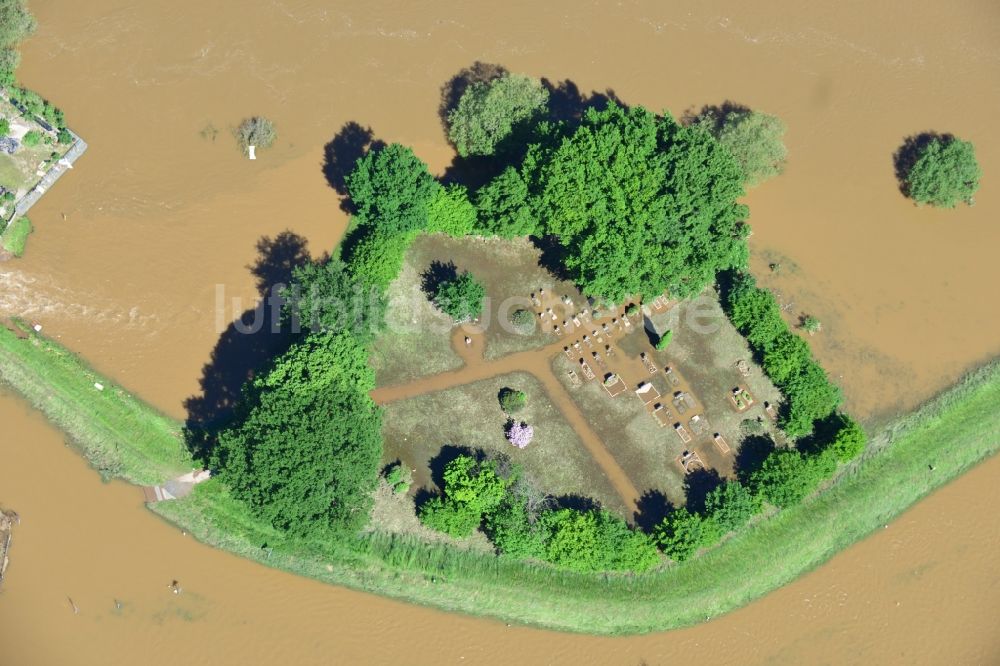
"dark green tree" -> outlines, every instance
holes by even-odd
[[[499,393],[498,398],[501,408],[508,414],[513,414],[521,410],[526,406],[527,398],[526,394],[522,391],[507,387],[503,387]]]
[[[444,312],[450,316],[457,322],[478,318],[482,311],[486,294],[484,286],[469,273],[466,271],[459,274],[454,278],[443,282],[437,286],[434,296],[434,303]]]
[[[366,283],[363,275],[356,276],[351,273],[346,265],[338,259],[332,259],[322,264],[309,263],[293,269],[292,284],[282,292],[283,304],[283,313],[292,330],[323,331],[349,330],[360,340],[367,341],[380,331],[384,321],[385,301],[381,290]]]
[[[297,534],[324,534],[343,537],[357,532],[368,520],[382,449],[380,412],[367,393],[374,388],[374,375],[367,363],[367,351],[348,332],[311,334],[275,360],[269,370],[248,383],[234,422],[219,433],[217,446],[212,455],[211,466],[236,498],[247,504],[253,512],[277,528]]]
[[[565,248],[563,260],[566,271],[585,293],[615,302],[630,294],[656,294],[668,289],[676,296],[686,297],[700,292],[722,269],[746,265],[746,226],[742,225],[748,209],[735,202],[743,194],[742,173],[732,156],[703,129],[678,125],[670,116],[659,117],[639,107],[628,109],[612,104],[605,110],[588,109],[577,130],[550,145],[536,145],[529,150],[520,174],[528,193],[526,201],[534,219],[545,221],[543,232],[556,235]],[[519,195],[504,209],[527,216]],[[515,192],[513,174],[505,173],[503,192]],[[494,211],[496,196],[485,196]]]
[[[905,147],[900,152],[913,151],[912,162],[904,174],[904,188],[909,197],[919,204],[927,204],[938,207],[953,208],[960,203],[972,204],[982,173],[977,161],[973,144],[949,135],[935,136],[912,147]]]
[[[402,235],[424,228],[428,220],[428,208],[441,186],[435,180],[428,170],[426,164],[417,157],[410,148],[397,144],[391,144],[383,148],[370,151],[357,161],[353,170],[347,177],[347,185],[350,199],[357,212],[356,222],[360,227],[375,228],[381,237]]]

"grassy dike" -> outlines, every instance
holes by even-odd
[[[180,425],[95,372],[72,352],[40,335],[21,321],[0,322],[0,380],[15,389],[55,425],[64,431],[96,469],[108,477],[119,477],[136,484],[154,484],[191,470],[193,463],[184,446]],[[103,385],[100,391],[94,384]]]
[[[975,372],[915,412],[897,420],[876,435],[867,454],[846,468],[828,488],[804,503],[766,518],[700,557],[644,575],[622,576],[580,574],[371,533],[348,545],[294,541],[253,519],[215,481],[200,485],[187,499],[153,505],[153,510],[206,543],[271,566],[332,583],[444,609],[554,629],[599,634],[641,633],[690,625],[737,608],[790,581],[895,518],[909,506],[1000,448],[1000,363],[994,362]],[[171,464],[187,460],[177,436],[177,426],[126,393],[94,392],[92,371],[59,346],[32,335],[27,342],[0,327],[0,375],[74,438],[85,451],[119,451],[125,478],[149,480]]]

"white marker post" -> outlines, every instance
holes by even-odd
[[[248,145],[248,152],[249,158],[250,160],[254,160],[256,159],[255,154],[255,147],[254,145],[250,145],[249,147]]]

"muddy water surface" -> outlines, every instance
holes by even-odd
[[[611,89],[626,102],[681,111],[729,99],[778,114],[789,124],[787,174],[750,194],[756,270],[780,262],[783,271],[765,281],[780,290],[793,315],[811,313],[823,320],[824,332],[811,340],[860,415],[875,416],[919,402],[969,366],[1000,351],[995,288],[1000,151],[993,128],[1000,101],[1000,8],[987,0],[952,3],[768,3],[508,3],[504,5],[286,0],[266,3],[98,0],[81,3],[35,0],[39,32],[24,48],[23,81],[58,103],[92,148],[31,213],[37,229],[24,260],[0,266],[0,311],[32,317],[100,368],[178,417],[217,341],[216,284],[243,301],[226,308],[227,322],[258,295],[249,271],[258,239],[289,228],[307,238],[314,255],[333,247],[346,221],[322,171],[323,147],[346,121],[358,120],[383,140],[407,142],[438,171],[451,160],[436,114],[441,83],[477,58],[552,79],[570,78],[585,91]],[[107,657],[199,662],[397,659],[402,654],[424,663],[466,660],[649,663],[684,660],[814,661],[990,661],[998,656],[993,621],[998,605],[995,546],[980,535],[999,533],[991,512],[959,510],[995,502],[1000,463],[989,463],[819,571],[743,611],[691,631],[618,641],[556,636],[422,610],[297,579],[201,547],[144,513],[132,488],[101,484],[49,429],[17,403],[4,400],[1,448],[13,457],[0,468],[0,499],[25,515],[7,592],[0,599],[0,648],[9,663],[91,663]],[[916,209],[897,193],[890,156],[905,135],[933,128],[974,140],[985,175],[976,207],[951,211]],[[267,114],[279,125],[279,142],[254,163],[241,158],[227,133],[244,115]],[[174,577],[186,587],[176,599],[164,587]],[[120,616],[112,613],[115,595],[126,601]],[[73,616],[66,594],[82,608]]]

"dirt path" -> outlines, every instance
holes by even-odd
[[[408,383],[377,388],[371,394],[374,401],[379,404],[394,402],[513,372],[524,372],[532,375],[543,385],[550,399],[583,443],[594,460],[601,468],[631,513],[636,512],[639,493],[628,476],[598,436],[589,425],[583,414],[551,369],[550,360],[554,354],[561,353],[565,343],[562,338],[540,349],[514,353],[494,360],[483,359],[484,342],[481,334],[467,333],[460,327],[453,333],[452,344],[465,364],[462,368],[418,379]],[[472,344],[464,344],[467,334]]]

